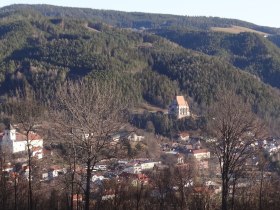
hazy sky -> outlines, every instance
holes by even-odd
[[[251,22],[260,25],[271,26],[280,28],[280,0],[80,0],[76,1],[70,0],[0,0],[0,7],[16,3],[39,4],[49,4],[62,6],[81,7],[97,9],[108,9],[124,11],[136,11],[158,13],[173,14],[195,16],[214,16],[239,19]]]

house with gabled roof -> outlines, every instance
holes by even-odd
[[[169,114],[177,117],[177,119],[180,119],[185,117],[189,117],[190,115],[190,111],[188,103],[185,99],[184,96],[176,96],[176,98],[174,99],[169,107]]]

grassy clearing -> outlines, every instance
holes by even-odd
[[[147,103],[143,103],[141,104],[140,105],[140,106],[134,109],[133,112],[134,113],[138,113],[140,114],[144,112],[144,111],[153,112],[159,112],[157,111],[165,113],[169,112],[168,111],[167,109],[163,109],[159,107],[157,107]]]
[[[251,29],[239,26],[232,26],[230,27],[225,28],[219,27],[211,27],[211,30],[217,32],[223,32],[227,33],[238,34],[244,32],[248,32],[255,33],[265,36],[269,34],[259,31],[258,31]]]

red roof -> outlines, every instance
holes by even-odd
[[[178,105],[185,106],[186,105],[187,106],[188,105],[184,98],[184,96],[176,96],[176,100]]]
[[[32,147],[32,151],[42,151],[43,148],[38,146],[39,147]]]
[[[35,133],[30,133],[28,134],[28,140],[38,140],[42,139],[41,136]],[[16,133],[16,141],[26,141],[26,137],[27,137],[26,135],[20,133]]]
[[[30,132],[28,135],[28,139],[32,141],[33,140],[41,140],[42,138],[41,136],[33,132]],[[16,140],[14,141],[26,141],[26,135],[22,134],[23,133],[16,132]],[[1,134],[0,132],[0,139],[1,141],[4,135],[3,131]]]

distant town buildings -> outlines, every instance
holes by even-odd
[[[169,107],[169,114],[177,117],[177,119],[180,119],[185,117],[189,117],[190,115],[190,111],[189,106],[187,102],[184,97],[185,96],[176,96],[176,97],[173,101]]]

